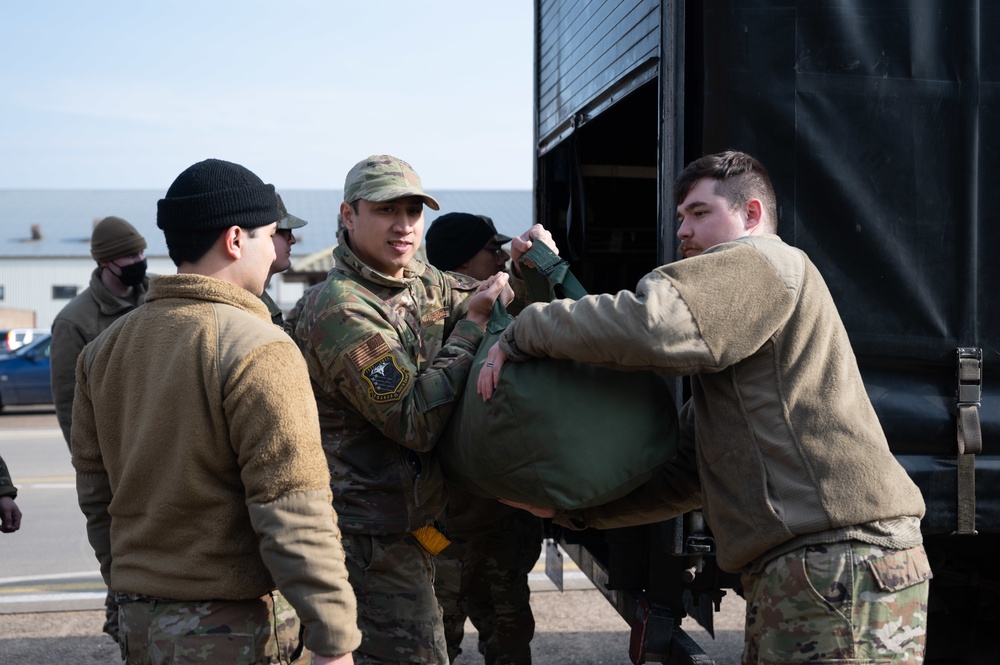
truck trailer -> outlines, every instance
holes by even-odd
[[[927,662],[994,663],[1000,642],[990,629],[1000,615],[1000,394],[990,372],[1000,360],[1000,222],[988,181],[1000,171],[1000,41],[988,37],[1000,24],[1000,3],[958,0],[535,0],[534,218],[551,230],[575,274],[591,294],[633,288],[644,273],[678,258],[672,182],[686,164],[702,155],[733,148],[760,158],[772,177],[778,199],[780,237],[807,252],[828,283],[852,342],[867,390],[895,455],[920,488],[928,508],[921,525],[934,576],[930,586]],[[634,662],[712,662],[680,628],[680,619],[689,614],[709,630],[721,597],[739,590],[739,578],[714,566],[715,540],[697,511],[669,521],[624,529],[572,531],[548,526],[549,559],[556,562],[560,544],[633,629],[629,653]],[[678,408],[688,394],[683,379],[670,383]]]

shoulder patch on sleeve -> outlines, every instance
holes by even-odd
[[[399,400],[411,379],[411,374],[408,368],[399,364],[381,335],[374,334],[348,353],[350,360],[355,366],[368,386],[369,399],[376,402],[389,402]]]

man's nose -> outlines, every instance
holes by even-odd
[[[402,212],[397,215],[394,225],[399,229],[406,231],[412,230],[416,224],[417,220],[405,212]]]

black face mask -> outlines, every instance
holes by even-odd
[[[147,262],[144,258],[143,260],[135,263],[124,266],[117,266],[120,272],[116,276],[123,285],[132,287],[140,285],[143,281],[145,277],[147,269]]]

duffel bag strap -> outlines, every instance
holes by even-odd
[[[529,302],[549,302],[555,299],[563,298],[578,299],[588,293],[572,273],[568,261],[560,257],[542,242],[534,242],[532,246],[519,260],[520,273],[525,282]]]

